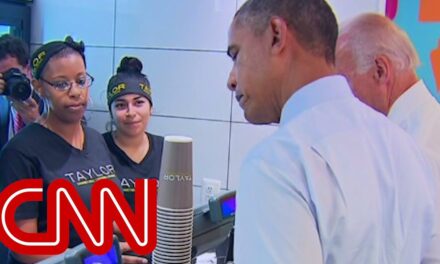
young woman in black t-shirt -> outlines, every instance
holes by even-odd
[[[108,149],[101,135],[97,132],[82,125],[82,120],[89,98],[89,89],[94,79],[87,73],[84,51],[84,44],[75,42],[68,36],[65,41],[55,41],[45,44],[35,51],[32,57],[33,79],[32,84],[37,91],[46,102],[49,107],[48,114],[37,123],[30,125],[25,128],[5,146],[0,155],[0,190],[19,179],[43,179],[43,202],[26,202],[17,209],[15,217],[17,226],[25,232],[30,233],[43,232],[47,231],[47,186],[53,181],[60,178],[67,179],[75,187],[86,206],[90,209],[91,187],[99,179],[106,178],[114,181],[119,185]],[[26,255],[10,252],[8,263],[34,263],[51,256],[31,255]],[[82,242],[75,230],[71,227],[70,232],[69,248],[75,246]],[[142,263],[142,258],[136,258],[130,263]]]
[[[105,133],[104,138],[109,148],[113,158],[113,163],[125,195],[131,206],[134,207],[134,188],[135,179],[140,178],[159,178],[161,160],[163,144],[163,137],[151,134],[145,131],[151,116],[152,106],[151,88],[148,79],[142,72],[142,64],[137,58],[131,57],[124,57],[121,61],[116,74],[109,79],[107,94],[108,104],[112,120],[115,130]]]
[[[105,140],[110,150],[114,166],[126,198],[130,205],[134,210],[135,184],[135,180],[139,178],[143,179],[154,178],[158,179],[159,177],[164,137],[145,132],[151,116],[153,102],[152,101],[150,84],[147,78],[142,72],[142,64],[137,58],[131,57],[124,57],[121,61],[116,74],[110,78],[107,91],[107,100],[112,121],[112,125],[109,132],[103,134]]]

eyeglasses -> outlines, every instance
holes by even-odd
[[[64,80],[55,81],[51,82],[46,80],[42,78],[40,78],[40,80],[48,84],[58,90],[62,91],[66,91],[71,89],[74,83],[80,88],[83,89],[87,88],[91,86],[95,78],[90,75],[91,74],[86,73],[86,75],[79,77],[75,82]]]

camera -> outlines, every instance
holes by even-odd
[[[6,85],[3,94],[11,97],[16,100],[25,101],[30,97],[32,93],[32,88],[29,80],[18,68],[12,68],[2,74]]]

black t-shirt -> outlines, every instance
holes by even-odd
[[[148,151],[143,160],[139,164],[130,159],[124,151],[115,144],[111,132],[108,132],[103,135],[112,156],[112,161],[115,167],[116,174],[117,174],[126,198],[130,205],[134,208],[134,187],[135,179],[140,178],[147,178],[145,179],[154,178],[159,179],[164,137],[155,135],[148,133],[146,133],[148,137],[150,146]]]
[[[43,202],[27,202],[18,207],[16,213],[16,220],[38,218],[38,232],[45,232],[47,225],[47,187],[53,181],[61,178],[69,180],[77,190],[85,205],[90,209],[91,188],[97,179],[108,178],[120,184],[115,172],[108,149],[101,135],[91,128],[84,127],[85,139],[83,150],[76,149],[61,137],[45,127],[35,123],[28,126],[8,142],[0,153],[0,190],[4,189],[10,183],[23,179],[43,179]],[[70,224],[70,233],[69,248],[82,243],[78,235]]]

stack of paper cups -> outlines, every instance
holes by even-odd
[[[157,209],[157,245],[153,253],[153,264],[165,264],[178,263],[183,264],[191,262],[192,233],[193,223],[193,219],[192,164],[192,139],[187,137],[177,136],[166,136],[164,142],[161,169],[159,180],[158,202]]]

